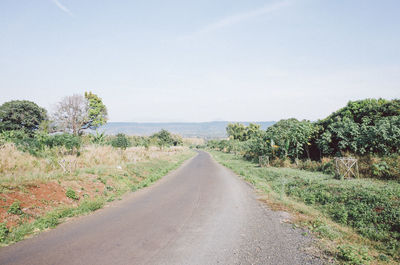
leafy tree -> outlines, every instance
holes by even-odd
[[[258,137],[260,134],[261,133],[260,126],[259,124],[250,123],[246,128],[246,130],[247,138],[250,139],[254,137]]]
[[[15,100],[4,103],[0,107],[0,131],[22,130],[30,134],[34,131],[38,129],[40,124],[48,119],[47,115],[47,111],[43,108],[39,107],[36,103],[30,101],[24,100]]]
[[[242,141],[246,141],[252,137],[256,137],[260,132],[260,125],[252,123],[250,123],[248,127],[240,123],[229,123],[226,128],[227,133],[230,139]]]
[[[323,156],[324,155],[340,155],[345,152],[349,152],[364,155],[362,154],[373,153],[383,155],[387,155],[399,151],[400,133],[400,126],[399,122],[400,112],[400,100],[366,99],[367,100],[351,101],[343,108],[333,113],[325,119],[317,122],[320,128],[319,136],[316,142]]]
[[[239,123],[229,123],[226,128],[227,133],[230,139],[236,140],[243,141],[247,140],[247,133],[246,128],[243,124]]]
[[[293,119],[281,120],[267,129],[266,134],[266,138],[270,138],[271,147],[271,151],[277,148],[277,155],[281,157],[289,157],[293,159],[302,157],[309,156],[308,151],[308,147],[311,143],[311,140],[316,131],[316,127],[309,121],[305,120],[299,122],[297,119],[291,118]]]
[[[162,147],[174,145],[174,142],[177,146],[179,140],[175,139],[171,133],[164,129],[161,130],[161,131],[152,135],[151,138],[156,139],[157,143],[161,149]]]
[[[103,103],[101,98],[91,92],[85,92],[85,98],[87,101],[88,106],[86,123],[84,126],[85,129],[89,128],[92,129],[96,129],[101,126],[105,124],[107,121],[107,109],[105,105]]]

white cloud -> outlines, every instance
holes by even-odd
[[[227,27],[240,23],[249,19],[264,15],[272,12],[287,6],[292,2],[288,0],[284,0],[268,5],[264,6],[260,8],[241,13],[225,17],[213,23],[207,25],[198,30],[180,37],[179,40],[191,39],[192,38],[205,34]]]
[[[57,7],[66,13],[72,16],[73,15],[71,11],[66,7],[62,4],[61,4],[59,0],[51,0]]]

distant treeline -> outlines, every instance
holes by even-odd
[[[108,135],[115,135],[119,133],[123,133],[129,135],[134,135],[149,136],[163,129],[170,131],[172,133],[178,134],[184,137],[198,137],[207,139],[226,138],[227,134],[225,128],[231,122],[225,121],[215,121],[211,122],[202,122],[196,123],[188,122],[172,123],[168,122],[164,123],[157,123],[117,122],[109,122],[103,126],[101,126],[98,130]],[[260,126],[261,129],[266,129],[274,123],[273,121],[268,121],[266,122],[257,122]],[[251,122],[243,122],[243,124],[247,125]]]

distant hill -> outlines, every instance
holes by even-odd
[[[110,122],[100,128],[99,130],[111,135],[119,133],[124,133],[130,135],[150,135],[161,130],[161,129],[165,129],[173,133],[179,134],[185,137],[217,138],[222,138],[227,136],[225,128],[230,121],[215,121],[213,122],[187,123],[147,123],[125,122]],[[276,122],[270,121],[266,122],[253,122],[261,125],[261,128],[265,130],[268,127]],[[239,122],[247,125],[251,122]]]

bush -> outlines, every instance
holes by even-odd
[[[45,145],[51,148],[54,147],[64,147],[69,151],[73,152],[74,150],[78,150],[81,146],[81,138],[78,136],[72,134],[64,133],[62,134],[58,134],[49,136],[48,135],[46,140],[45,141]]]
[[[309,175],[302,177],[299,173],[299,177],[290,178],[286,188],[286,194],[299,199],[310,205],[315,205],[328,213],[332,219],[339,223],[348,225],[354,228],[362,235],[373,240],[380,241],[384,244],[386,253],[393,255],[400,250],[400,218],[399,205],[400,186],[394,183],[380,184],[375,184],[371,182],[362,182],[358,180],[349,180],[343,181]]]
[[[0,242],[3,242],[6,238],[9,233],[9,229],[7,227],[5,223],[0,223]]]
[[[356,265],[361,265],[368,264],[371,259],[371,258],[368,254],[368,250],[365,248],[360,248],[358,249],[350,245],[341,245],[337,247],[338,251],[338,258],[344,261],[349,264]]]
[[[28,134],[21,130],[19,131],[5,131],[0,134],[0,138],[4,142],[11,142],[15,144],[20,151],[28,152],[35,156],[42,156],[46,148],[62,147],[66,149],[68,153],[77,153],[81,146],[81,141],[80,137],[65,133],[61,134],[51,135],[47,133],[38,131],[31,135]]]
[[[10,206],[7,212],[13,214],[17,215],[21,215],[23,213],[21,209],[20,202],[18,201],[14,201]]]
[[[67,188],[66,195],[67,197],[72,199],[75,200],[79,200],[79,197],[73,189],[69,188],[68,190]]]
[[[111,141],[111,145],[116,148],[126,149],[126,148],[130,146],[130,142],[126,135],[121,133],[118,133]]]
[[[172,135],[171,133],[164,129],[159,132],[152,135],[151,138],[155,140],[157,144],[160,148],[167,147],[173,145],[180,145],[183,143],[181,139],[180,139],[176,136]]]

